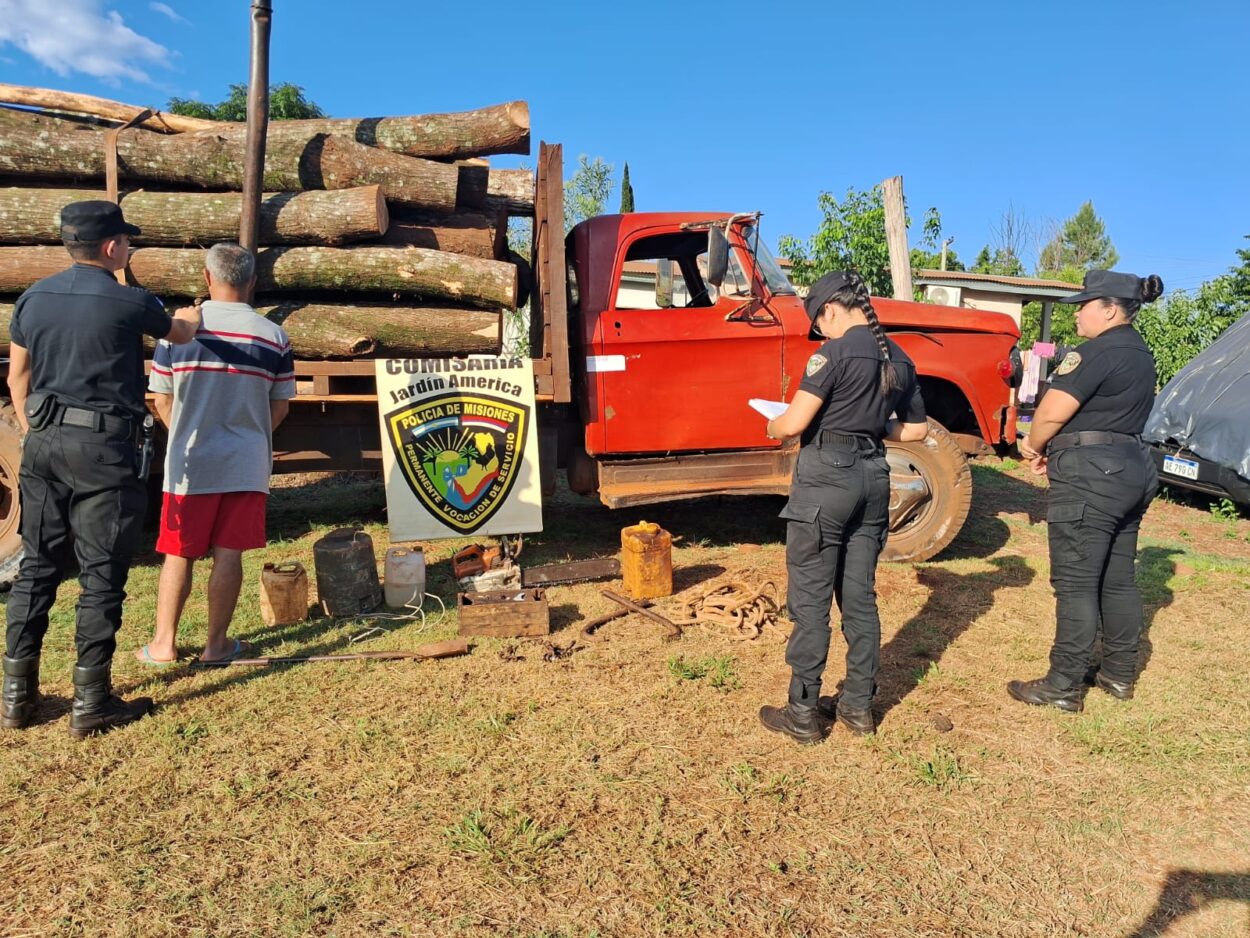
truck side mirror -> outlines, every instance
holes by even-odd
[[[725,234],[719,227],[713,226],[708,229],[708,240],[707,281],[719,288],[723,284],[727,271],[729,246]]]
[[[667,309],[673,307],[673,285],[672,262],[669,258],[658,258],[656,262],[655,293],[656,308]]]

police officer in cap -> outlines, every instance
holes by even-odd
[[[125,222],[120,207],[105,200],[67,204],[61,211],[61,237],[74,265],[36,283],[18,299],[11,323],[9,389],[24,436],[20,481],[23,560],[8,602],[1,723],[11,729],[29,724],[37,706],[40,651],[72,539],[81,588],[76,624],[77,663],[73,672],[74,698],[70,720],[70,735],[79,738],[135,721],[152,709],[149,697],[127,703],[111,694],[110,670],[130,562],[142,524],[147,492],[137,473],[137,441],[145,416],[143,335],[182,344],[193,339],[200,321],[194,306],[178,310],[172,320],[154,294],[119,283],[114,275],[128,264],[129,238],[141,230]]]
[[[767,425],[770,438],[802,437],[788,502],[780,517],[787,519],[788,612],[794,624],[785,655],[792,672],[786,707],[763,706],[759,715],[764,726],[806,744],[820,741],[826,732],[822,717],[833,718],[856,736],[875,731],[871,708],[880,653],[880,622],[876,605],[875,569],[887,536],[890,481],[883,441],[916,442],[927,436],[927,423],[912,361],[882,330],[864,281],[854,272],[832,272],[815,281],[805,300],[813,340],[826,339],[806,363],[805,374],[787,410]],[[842,630],[848,646],[845,681],[832,713],[819,697],[830,644],[830,607],[835,598],[842,615]]]
[[[1095,269],[1086,275],[1082,291],[1059,302],[1076,304],[1077,333],[1087,340],[1061,359],[1035,413],[1029,435],[1018,447],[1035,472],[1049,476],[1050,494],[1047,514],[1051,575],[1057,603],[1057,629],[1048,673],[1038,680],[1009,682],[1009,695],[1028,704],[1054,706],[1073,713],[1083,710],[1085,685],[1091,683],[1120,701],[1133,697],[1143,616],[1134,570],[1139,524],[1159,485],[1154,462],[1141,436],[1154,399],[1157,376],[1153,356],[1132,323],[1141,307],[1162,295],[1163,285],[1157,274],[1146,277]],[[1094,662],[1094,645],[1101,630],[1102,664]]]

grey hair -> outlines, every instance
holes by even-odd
[[[256,268],[253,254],[234,242],[223,242],[214,245],[208,250],[205,260],[205,266],[215,280],[237,288],[245,287],[251,279]]]

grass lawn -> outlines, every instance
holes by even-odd
[[[657,626],[633,615],[582,639],[577,623],[610,610],[598,584],[551,588],[553,643],[580,646],[566,659],[545,661],[542,643],[477,640],[471,656],[434,662],[373,662],[196,672],[184,665],[150,671],[131,657],[151,634],[159,559],[148,546],[133,569],[114,675],[120,692],[155,696],[159,712],[133,727],[77,744],[66,735],[76,582],[63,586],[42,660],[45,700],[39,726],[0,735],[0,935],[178,936],[335,935],[1215,936],[1250,934],[1250,521],[1223,519],[1195,505],[1157,500],[1145,521],[1138,563],[1150,628],[1136,700],[1125,704],[1093,691],[1081,716],[1025,707],[1006,697],[1006,680],[1043,674],[1053,626],[1042,491],[1021,467],[992,460],[976,466],[974,511],[960,537],[935,563],[882,566],[878,580],[885,639],[876,735],[858,740],[839,729],[821,746],[802,748],[761,728],[758,706],[783,701],[787,682],[781,632],[746,641],[708,626],[666,645]],[[677,587],[688,591],[720,576],[785,583],[780,499],[715,500],[615,514],[566,492],[548,508],[545,533],[528,538],[522,561],[540,563],[614,553],[622,525],[655,519],[674,533]],[[256,591],[261,563],[297,558],[312,571],[312,542],[336,525],[363,520],[381,556],[387,543],[381,484],[330,479],[274,490],[268,549],[250,555],[235,631],[265,655],[344,651],[359,626],[322,619],[270,630],[260,623]],[[455,634],[453,615],[353,644],[349,650],[403,649]],[[461,541],[429,545],[431,590],[454,602],[446,560]],[[189,656],[203,639],[202,569],[179,640]],[[837,685],[844,647],[836,635],[826,684]]]

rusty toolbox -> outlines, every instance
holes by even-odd
[[[546,591],[542,589],[522,589],[481,592],[462,592],[457,594],[457,608],[460,636],[473,635],[499,637],[521,637],[542,636],[550,633],[549,612]]]

